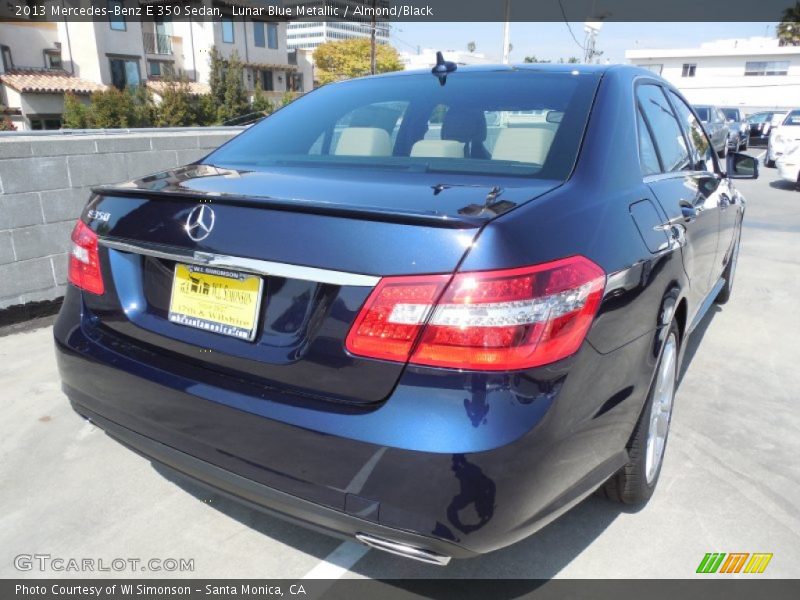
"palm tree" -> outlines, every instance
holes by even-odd
[[[796,2],[795,5],[784,10],[782,20],[777,29],[777,35],[780,46],[796,46],[800,45],[800,2]]]

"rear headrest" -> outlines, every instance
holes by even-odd
[[[555,128],[551,126],[534,126],[530,127],[519,127],[500,129],[492,154],[492,160],[506,160],[542,164],[546,158],[555,135]]]
[[[335,155],[358,156],[390,156],[392,152],[391,139],[387,131],[381,128],[363,127],[350,127],[342,131],[334,152]]]
[[[464,143],[452,140],[422,140],[417,142],[411,147],[410,157],[427,157],[450,158],[465,158]]]
[[[482,110],[474,108],[464,108],[452,107],[446,113],[443,120],[441,134],[442,139],[453,140],[466,143],[473,142],[483,142],[487,136],[487,126],[485,116]]]

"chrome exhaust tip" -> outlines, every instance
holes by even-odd
[[[385,539],[362,533],[358,533],[354,535],[358,541],[370,547],[403,557],[434,565],[445,566],[449,563],[451,557],[442,555],[432,551],[416,547],[406,544]]]

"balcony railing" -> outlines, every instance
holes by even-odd
[[[172,40],[172,36],[147,32],[143,32],[143,36],[145,52],[149,54],[164,55],[170,55],[173,53]]]

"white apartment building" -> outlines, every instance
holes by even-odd
[[[175,76],[188,78],[192,93],[207,93],[210,70],[210,52],[215,46],[224,59],[236,52],[244,65],[244,82],[246,89],[252,92],[258,82],[268,95],[277,101],[285,92],[302,93],[313,88],[313,69],[309,52],[287,49],[286,23],[259,21],[230,16],[217,21],[180,21],[142,22],[126,19],[93,22],[63,21],[56,23],[27,20],[0,21],[0,112],[9,117],[18,129],[47,129],[60,127],[64,93],[71,92],[87,100],[90,93],[110,86],[123,87],[146,84],[157,96],[163,89],[165,79]],[[218,0],[202,0],[230,15],[230,2]],[[110,0],[109,4],[132,5],[138,0]]]
[[[327,42],[358,38],[371,38],[373,20],[370,16],[358,17],[353,17],[354,11],[358,8],[373,8],[373,0],[284,0],[284,6],[302,4],[306,6],[319,8],[322,12],[336,8],[342,16],[347,9],[348,21],[323,21],[319,20],[297,21],[289,21],[287,35],[287,45],[289,49],[298,49],[313,50],[321,44]],[[388,44],[390,37],[390,29],[388,21],[384,19],[375,19],[375,31],[377,43]],[[374,5],[379,8],[386,8],[389,4],[388,0],[377,0]]]
[[[702,44],[697,48],[631,49],[624,52],[627,63],[643,67],[659,74],[679,89],[690,102],[697,104],[714,104],[722,106],[741,107],[748,113],[763,109],[782,108],[786,109],[800,106],[800,46],[779,46],[777,38],[758,37],[745,39],[723,39]]]
[[[405,70],[429,69],[436,64],[436,49],[426,48],[415,53],[407,52],[399,52],[400,58]],[[466,65],[489,64],[496,62],[482,53],[453,50],[442,51],[445,60],[453,62],[459,65]]]

